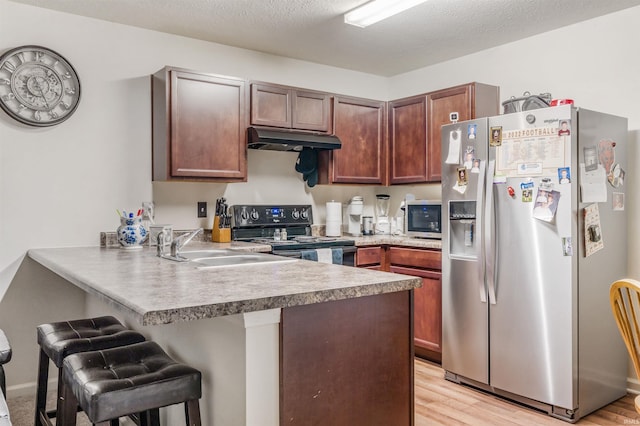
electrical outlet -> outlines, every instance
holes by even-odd
[[[207,216],[207,202],[197,202],[197,217],[200,218],[206,218]]]

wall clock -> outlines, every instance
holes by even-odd
[[[12,118],[22,123],[32,126],[44,127],[59,124],[71,116],[78,106],[80,95],[80,81],[73,67],[64,57],[50,49],[39,46],[29,45],[12,49],[0,56],[0,107]]]

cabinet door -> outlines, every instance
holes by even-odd
[[[428,178],[427,149],[427,95],[422,95],[390,102],[389,107],[389,145],[390,171],[389,184],[417,183],[426,182]]]
[[[472,85],[463,85],[435,92],[429,94],[428,99],[428,129],[429,133],[428,140],[428,153],[427,180],[431,182],[439,182],[441,179],[441,126],[445,124],[450,124],[450,112],[458,112],[458,121],[463,121],[475,118],[472,109],[473,94]]]
[[[330,113],[331,101],[331,96],[327,93],[292,90],[292,102],[291,127],[295,129],[315,131],[329,133],[331,117]]]
[[[334,133],[341,141],[342,145],[341,149],[322,154],[329,157],[328,164],[320,160],[320,179],[322,183],[340,183],[385,185],[387,181],[386,124],[385,102],[343,97],[334,97]],[[324,178],[324,173],[329,176]]]
[[[423,287],[414,289],[414,342],[416,355],[428,358],[434,361],[440,362],[442,350],[442,304],[441,300],[442,296],[441,272],[424,270],[413,268],[391,266],[390,270],[392,272],[421,277],[423,281]]]
[[[373,247],[368,247],[358,248],[356,254],[356,266],[370,268],[379,269],[382,262],[382,247],[378,246]]]
[[[180,178],[222,178],[222,180],[246,180],[246,157],[245,82],[241,80],[191,72],[171,70],[170,75],[170,176]]]
[[[250,113],[252,125],[277,127],[286,128],[291,128],[292,124],[291,108],[291,99],[292,93],[289,88],[265,84],[259,84],[253,83],[251,86],[251,111]]]

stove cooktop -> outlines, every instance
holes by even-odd
[[[273,250],[292,250],[318,248],[333,247],[344,247],[356,245],[353,240],[334,237],[322,237],[302,236],[298,236],[285,240],[287,241],[279,240],[277,241],[272,238],[258,238],[251,240],[253,242],[267,244],[271,245]]]

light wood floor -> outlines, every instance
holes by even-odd
[[[475,426],[522,425],[547,425],[566,426],[571,424],[542,413],[476,390],[444,380],[444,371],[437,365],[415,358],[415,426],[436,426],[471,425]],[[640,425],[640,415],[634,409],[634,395],[627,396],[587,416],[576,423],[578,425]]]

